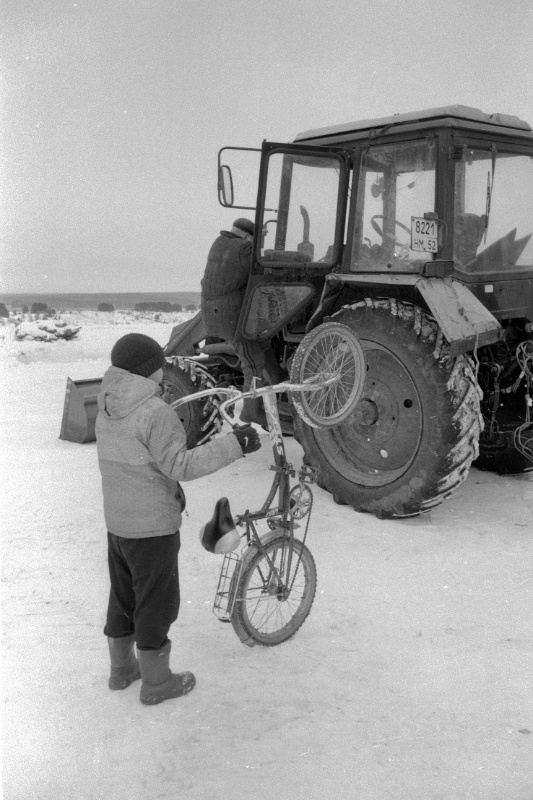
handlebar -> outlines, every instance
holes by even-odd
[[[252,386],[250,390],[243,392],[233,387],[219,387],[202,390],[196,393],[184,396],[172,402],[169,406],[174,409],[189,402],[207,397],[225,394],[228,398],[220,403],[219,410],[222,416],[231,426],[236,423],[227,412],[227,408],[244,398],[255,398],[263,395],[288,392],[318,391],[336,382],[337,376],[330,376],[319,382],[315,379],[306,381],[302,384],[297,384],[286,382],[273,385],[259,386]]]

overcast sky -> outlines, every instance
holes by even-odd
[[[222,145],[260,146],[263,139],[287,142],[304,129],[457,103],[517,115],[533,124],[533,0],[332,0],[122,0],[2,0],[3,59],[3,178],[0,292],[109,292],[198,290],[208,250],[216,235],[242,213],[221,208],[217,200],[216,157]]]

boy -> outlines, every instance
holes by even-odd
[[[142,677],[140,696],[141,703],[151,705],[189,693],[196,683],[192,672],[172,673],[169,667],[171,643],[167,636],[171,624],[177,619],[180,599],[177,557],[180,545],[181,512],[185,505],[185,497],[178,480],[191,480],[213,472],[260,448],[260,438],[251,426],[238,429],[224,437],[187,451],[185,431],[177,415],[159,396],[165,358],[161,347],[153,338],[132,332],[118,340],[112,349],[111,366],[105,373],[99,397],[96,425],[97,447],[104,502],[104,512],[108,533],[108,559],[111,587],[105,628],[111,660],[110,689],[123,689]],[[136,641],[138,660],[133,652]]]

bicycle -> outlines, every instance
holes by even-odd
[[[234,422],[227,409],[244,397],[263,397],[274,461],[271,468],[275,473],[271,488],[261,508],[256,511],[247,510],[233,519],[227,498],[222,498],[216,503],[214,517],[202,528],[201,537],[212,542],[241,526],[245,529],[236,541],[242,545],[239,553],[225,552],[212,610],[220,621],[231,623],[241,642],[249,646],[259,645],[270,646],[280,644],[293,636],[307,618],[314,601],[317,579],[316,566],[312,555],[306,544],[313,501],[310,485],[316,481],[316,470],[303,464],[298,473],[287,460],[275,394],[290,392],[297,411],[308,424],[318,427],[335,425],[351,414],[361,395],[364,381],[364,356],[356,336],[348,327],[338,323],[324,323],[305,336],[294,356],[289,382],[252,388],[246,394],[233,387],[216,387],[183,397],[170,404],[174,408],[201,397],[227,395],[218,407],[222,418],[233,426]],[[260,535],[255,524],[264,519],[269,529],[266,535]],[[302,540],[295,538],[294,531],[306,519]],[[291,479],[296,477],[299,483],[291,487]]]

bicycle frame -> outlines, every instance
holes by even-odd
[[[296,476],[296,472],[287,460],[275,394],[280,393],[319,389],[333,382],[334,379],[317,383],[294,384],[286,382],[273,385],[257,387],[254,382],[249,392],[241,392],[233,387],[220,387],[208,389],[180,398],[172,403],[171,407],[175,409],[187,402],[205,397],[224,394],[229,396],[219,406],[220,415],[233,427],[235,423],[228,414],[227,408],[244,398],[263,396],[269,434],[274,458],[274,465],[270,468],[276,472],[271,489],[261,509],[255,513],[247,511],[236,519],[240,525],[246,518],[250,521],[282,515],[285,524],[288,512],[290,484],[288,478]],[[298,474],[300,484],[314,482],[317,470],[303,465]],[[280,490],[278,508],[270,509],[277,490]]]
[[[186,402],[212,396],[220,414],[231,425],[236,425],[225,410],[242,398],[263,397],[273,455],[274,478],[266,499],[258,511],[247,510],[235,519],[236,524],[245,528],[241,553],[225,553],[218,583],[213,610],[221,620],[230,622],[243,644],[253,646],[256,642],[269,646],[284,642],[297,631],[309,613],[316,593],[316,567],[313,557],[305,543],[312,509],[312,491],[304,484],[316,481],[316,470],[304,465],[297,473],[287,460],[275,393],[294,392],[293,403],[296,412],[307,425],[318,428],[336,426],[352,414],[363,390],[366,367],[362,347],[349,327],[336,323],[324,323],[306,334],[294,356],[291,368],[291,382],[258,387],[255,380],[249,392],[239,392],[235,387],[212,387],[170,403],[173,409]],[[271,532],[260,536],[255,523],[264,519]],[[293,534],[303,517],[307,517],[302,540]],[[296,475],[299,483],[291,489],[290,482]]]
[[[269,435],[273,453],[274,464],[269,468],[275,472],[272,484],[266,499],[260,509],[256,511],[247,510],[242,514],[235,516],[236,525],[245,527],[245,548],[253,545],[263,554],[268,562],[279,591],[289,595],[298,570],[298,563],[290,586],[284,586],[282,576],[291,574],[294,533],[294,520],[291,515],[290,500],[291,489],[290,478],[298,477],[301,493],[305,483],[316,482],[316,470],[303,464],[298,474],[287,460],[275,394],[279,392],[308,390],[323,387],[324,381],[320,384],[297,384],[283,383],[270,386],[256,387],[254,384],[249,392],[243,393],[231,387],[204,390],[177,400],[170,406],[176,408],[186,402],[208,396],[223,394],[230,395],[219,406],[220,415],[233,426],[235,424],[226,409],[244,397],[263,397]],[[254,523],[264,519],[272,530],[280,530],[287,538],[288,546],[278,567],[273,563],[261,540]],[[227,591],[227,609],[216,603],[221,593],[226,594],[221,587],[222,580],[230,580],[232,572],[229,568],[230,563],[237,561],[236,556],[227,553],[222,566],[220,580],[214,607],[215,614],[220,610],[219,618],[229,620],[232,614],[234,598],[230,598]],[[311,504],[305,515],[308,517],[302,542],[306,541],[311,509]],[[277,493],[278,503],[272,506]],[[271,578],[264,580],[269,583]],[[242,558],[237,559],[242,563]]]
[[[275,463],[270,468],[275,474],[270,490],[264,503],[258,511],[252,512],[248,510],[235,518],[236,525],[245,525],[246,541],[248,545],[253,543],[266,558],[275,577],[280,591],[290,594],[292,586],[284,586],[282,576],[291,574],[294,532],[294,521],[290,512],[290,478],[296,476],[296,472],[287,460],[275,394],[279,390],[279,386],[264,387],[263,397],[269,434]],[[288,540],[288,547],[279,566],[275,566],[267,553],[253,522],[265,519],[271,528],[281,530]],[[315,482],[316,470],[303,465],[298,474],[299,484]],[[309,508],[307,523],[302,542],[306,540],[310,514]],[[222,404],[222,413],[226,406],[236,401],[232,398]],[[278,494],[278,506],[272,506],[276,494]],[[281,517],[280,525],[275,525],[273,520]],[[292,577],[294,582],[298,565]]]

